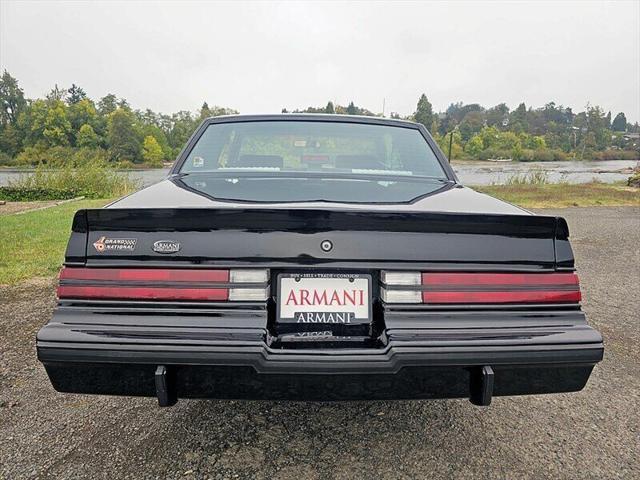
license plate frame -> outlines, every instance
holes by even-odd
[[[301,326],[326,325],[360,326],[371,325],[373,321],[373,305],[372,278],[371,274],[351,272],[295,272],[291,273],[281,273],[277,275],[276,282],[276,323],[282,325],[297,325]],[[356,313],[346,322],[337,315],[333,315],[333,321],[306,321],[307,317],[302,322],[295,316],[283,316],[283,280],[297,278],[306,283],[312,281],[317,285],[324,284],[331,288],[332,283],[334,291],[339,285],[348,286],[349,279],[353,279],[356,287],[366,284],[366,291],[363,295],[366,303],[366,317]],[[336,312],[334,307],[323,312],[321,309],[314,312],[320,314],[325,313],[325,318],[329,320],[328,313],[346,313],[351,311],[350,307],[341,312]],[[286,292],[290,292],[291,288],[285,287]],[[313,313],[306,309],[302,309],[306,313]]]

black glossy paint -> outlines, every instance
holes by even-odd
[[[217,117],[204,122],[190,139],[168,179],[111,204],[107,209],[77,211],[64,262],[69,266],[269,268],[272,297],[266,302],[237,304],[136,301],[62,301],[50,322],[37,335],[37,351],[56,389],[67,392],[133,395],[155,395],[154,378],[158,366],[163,366],[175,383],[173,393],[183,398],[256,398],[317,400],[469,397],[485,403],[494,395],[576,391],[583,387],[595,363],[603,358],[602,336],[588,325],[579,305],[460,305],[454,306],[386,305],[378,299],[380,269],[439,271],[507,271],[548,272],[574,269],[567,225],[563,218],[538,216],[460,185],[443,155],[422,125],[376,118],[315,115]],[[359,122],[417,128],[433,148],[450,181],[411,202],[358,204],[323,202],[252,204],[216,200],[176,175],[182,162],[206,127],[211,123],[301,119],[306,121]],[[279,337],[274,327],[277,274],[304,270],[357,272],[372,275],[373,322],[371,338],[302,345]],[[100,236],[138,239],[133,251],[99,252],[92,245]],[[154,241],[169,240],[181,244],[178,253],[164,254],[153,251]],[[480,374],[493,371],[491,392]],[[326,252],[321,246],[328,239],[334,247]]]
[[[168,264],[184,263],[228,266],[248,264],[270,267],[301,265],[325,265],[342,268],[387,268],[403,264],[410,268],[434,267],[442,269],[507,269],[520,268],[528,270],[552,269],[556,267],[556,244],[566,241],[564,220],[553,217],[519,215],[426,213],[385,211],[377,212],[307,209],[256,209],[244,207],[233,209],[105,209],[79,211],[74,222],[75,230],[67,251],[67,264],[73,264],[84,258],[88,264],[153,261]],[[92,244],[102,236],[110,238],[137,238],[136,248],[130,251],[98,252]],[[181,249],[171,256],[153,251],[154,242],[169,238],[180,243]],[[565,247],[562,267],[572,267],[572,257]],[[327,253],[320,246],[324,240],[332,241],[334,247]]]

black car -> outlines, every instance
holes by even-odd
[[[181,398],[265,399],[307,400],[469,398],[474,404],[487,405],[493,396],[579,391],[584,387],[595,364],[603,358],[601,334],[589,327],[580,306],[581,295],[565,219],[536,215],[463,186],[428,132],[421,125],[405,121],[335,115],[220,116],[206,120],[191,137],[167,179],[100,209],[77,211],[58,288],[58,304],[52,319],[37,334],[37,351],[55,389],[61,392],[155,396],[164,407]]]

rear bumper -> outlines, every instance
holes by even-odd
[[[387,312],[385,319],[389,341],[385,348],[342,350],[284,350],[268,347],[265,312],[251,309],[205,316],[135,315],[60,307],[50,322],[38,333],[37,350],[55,389],[63,392],[162,397],[159,389],[168,389],[171,397],[184,398],[328,400],[457,398],[470,397],[477,403],[488,403],[485,396],[530,394],[577,391],[584,387],[594,365],[603,358],[602,337],[587,325],[581,312],[566,312],[551,316],[530,315],[526,313],[446,314]],[[164,367],[164,374],[160,374],[158,366]]]

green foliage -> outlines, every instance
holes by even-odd
[[[613,131],[622,132],[622,131],[626,131],[627,127],[627,120],[625,115],[622,111],[616,115],[616,116],[613,121],[611,126]]]
[[[479,132],[483,128],[484,118],[484,114],[480,111],[471,111],[466,114],[463,119],[459,126],[462,137],[464,141],[468,141],[473,135]]]
[[[21,145],[21,134],[16,125],[10,123],[0,129],[0,152],[12,157],[16,155],[20,151]]]
[[[98,108],[101,115],[107,116],[114,112],[118,107],[118,101],[115,95],[110,93],[104,97],[99,100],[98,104]]]
[[[74,105],[87,98],[85,91],[80,87],[74,84],[67,90],[67,100],[69,105]]]
[[[506,179],[504,183],[506,185],[543,185],[549,183],[548,179],[548,175],[545,171],[539,170],[535,170],[525,173],[515,174]]]
[[[8,124],[15,124],[20,113],[26,108],[27,104],[22,89],[18,87],[18,81],[5,70],[0,78],[0,125],[5,126]]]
[[[468,154],[474,157],[478,157],[479,155],[484,149],[483,141],[481,135],[474,135],[469,141],[466,145],[465,150]]]
[[[12,166],[16,165],[16,160],[15,160],[8,154],[2,151],[0,151],[0,166]]]
[[[83,125],[90,125],[94,131],[99,127],[99,123],[98,114],[94,104],[91,100],[84,98],[70,105],[67,110],[67,116],[74,132],[78,132]]]
[[[118,108],[109,115],[108,124],[108,136],[109,148],[111,159],[116,161],[125,160],[130,160],[134,162],[139,162],[141,158],[140,154],[141,147],[140,142],[134,128],[134,117],[131,112],[122,108]]]
[[[417,106],[416,112],[414,114],[414,120],[418,123],[423,124],[428,130],[432,130],[432,126],[434,119],[432,104],[428,100],[425,94],[422,94],[418,101]]]
[[[40,191],[45,198],[30,198],[36,199],[67,198],[81,196],[89,198],[102,198],[122,196],[138,188],[138,184],[125,175],[116,172],[103,160],[92,160],[87,163],[75,165],[73,162],[69,162],[62,167],[53,170],[41,164],[32,174],[22,175],[19,179],[10,182],[9,186],[14,193],[21,190],[27,195],[33,195]]]
[[[16,187],[0,186],[0,200],[11,201],[15,202],[26,201],[60,200],[75,198],[76,194],[74,190],[57,189],[44,187],[36,188]]]
[[[99,138],[92,127],[88,124],[84,124],[79,130],[76,137],[76,145],[81,148],[94,148],[98,147],[99,143]]]
[[[335,108],[333,102],[329,101],[327,104],[327,106],[325,108],[325,113],[330,114],[335,114]]]
[[[150,166],[156,166],[154,167],[162,166],[163,153],[162,149],[159,144],[153,136],[148,136],[144,138],[143,147],[143,153],[142,155],[145,162]]]

